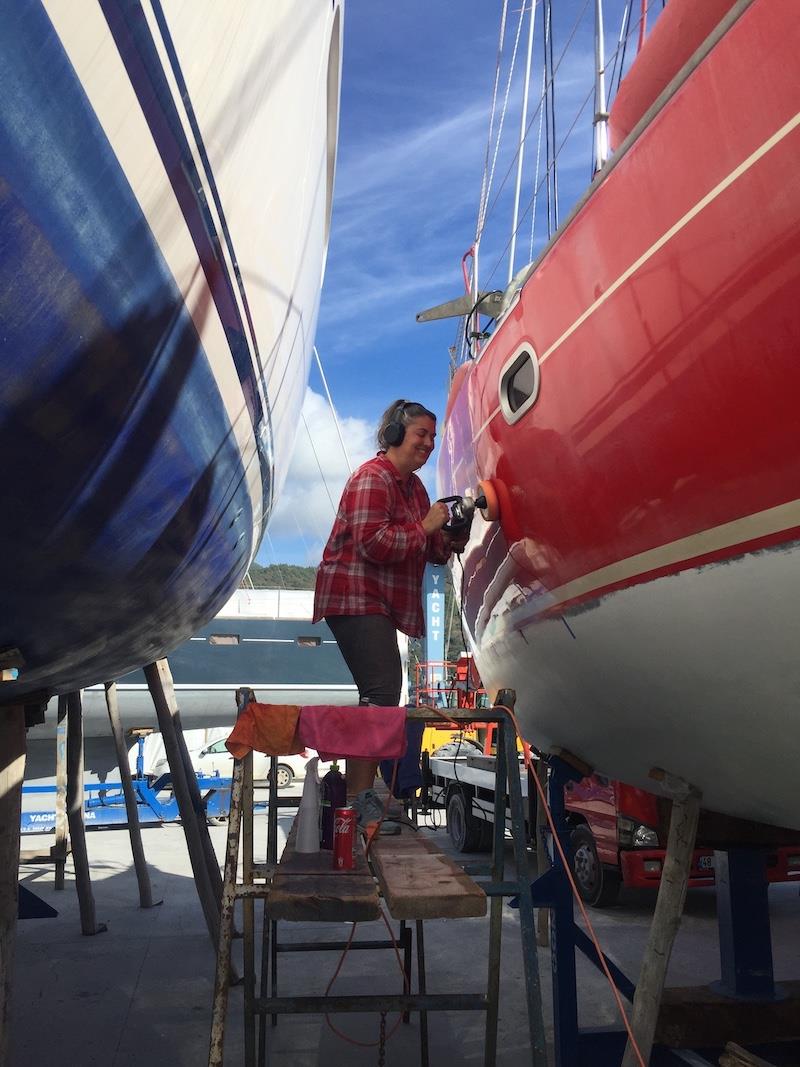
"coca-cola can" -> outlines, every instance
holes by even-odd
[[[335,809],[334,816],[333,863],[334,870],[346,870],[353,869],[355,864],[354,854],[355,838],[357,822],[357,814],[353,807],[349,806]]]

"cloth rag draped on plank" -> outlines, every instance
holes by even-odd
[[[244,709],[225,745],[235,758],[243,758],[251,749],[271,755],[298,754],[309,748],[316,750],[324,762],[333,759],[400,759],[406,751],[406,708],[396,707],[319,705],[315,706],[277,705],[250,703]]]
[[[238,718],[233,730],[226,741],[226,746],[235,758],[244,758],[252,749],[269,755],[290,755],[303,753],[304,747],[297,739],[297,726],[301,708],[295,705],[266,704],[251,702],[245,706]]]

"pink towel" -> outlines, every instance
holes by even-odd
[[[324,762],[336,758],[377,760],[400,758],[406,751],[406,709],[399,707],[358,706],[322,706],[302,706],[297,729],[297,741],[307,748],[314,748]]]

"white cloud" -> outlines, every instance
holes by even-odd
[[[301,562],[308,565],[317,565],[334,521],[336,507],[350,472],[327,400],[309,387],[306,394],[301,421],[286,483],[269,523],[268,534],[258,558],[271,561],[270,541],[276,552],[275,562]],[[376,453],[375,425],[362,418],[340,417],[340,426],[353,470]],[[435,456],[419,473],[432,499],[435,493]]]
[[[285,485],[269,524],[269,536],[275,540],[297,542],[297,555],[305,554],[308,564],[317,564],[331,528],[340,496],[350,472],[327,400],[309,388],[305,398],[293,456]],[[374,435],[375,427],[362,418],[340,418],[341,431],[354,469],[375,453]]]

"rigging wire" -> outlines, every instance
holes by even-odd
[[[489,123],[487,134],[487,141],[483,175],[482,176],[477,225],[478,230],[481,226],[482,215],[488,194],[486,189],[489,169],[489,156],[490,156],[500,74],[505,33],[505,27],[507,16],[508,0],[504,0],[501,19],[492,98]]]
[[[476,246],[480,241],[485,223],[485,208],[491,189],[503,130],[517,54],[525,12],[525,6],[524,1],[520,9],[520,13],[509,68],[500,120],[498,128],[493,157],[491,171],[488,178],[482,212],[479,212],[478,224],[475,239]]]
[[[591,100],[594,93],[594,88],[592,87],[587,94],[582,103],[556,152],[556,159],[564,149],[571,134],[584,111]],[[486,280],[488,284],[494,276],[501,264],[504,258],[510,243],[510,237],[506,244],[499,254],[495,265]],[[524,221],[533,203],[530,199],[523,213],[520,222]],[[538,188],[540,191],[546,180],[546,174],[540,181]]]
[[[520,132],[517,153],[517,171],[515,189],[512,231],[512,243],[509,255],[507,285],[513,280],[518,224],[519,201],[522,185],[522,178],[524,158],[525,130],[527,119],[533,44],[535,24],[536,0],[531,0],[530,17],[528,29],[528,38],[525,71],[523,83],[523,97],[522,110],[520,118]]]
[[[335,515],[337,510],[329,489],[327,481],[306,419],[304,414],[301,412],[301,418],[307,434],[316,463],[332,509]]]
[[[341,430],[339,419],[336,411],[318,350],[315,344],[313,351],[331,412],[345,459],[350,473],[353,474],[353,467]]]
[[[555,128],[555,112],[551,106],[552,86],[588,8],[589,0],[585,0],[583,7],[578,13],[556,63],[547,62],[543,69],[543,86],[538,104],[526,128],[523,140],[527,139],[534,122],[538,120],[539,135],[537,154],[536,182],[533,195],[519,221],[520,226],[525,221],[528,210],[533,210],[531,221],[530,256],[532,261],[538,197],[545,183],[551,202],[547,207],[548,221],[548,240],[553,236],[553,224],[558,225],[557,185],[551,174],[591,96],[591,91],[583,101],[563,139],[555,151],[550,150],[545,177],[539,181],[541,140],[541,131],[543,124],[551,139]],[[640,27],[641,19],[633,20],[630,8],[633,0],[628,0],[617,46],[608,60],[617,72],[617,92],[624,71],[627,43]],[[485,228],[489,217],[494,212],[517,159],[516,151],[490,203],[485,204],[488,194],[485,184],[482,188],[482,233]],[[453,347],[457,353],[455,361],[458,366],[472,356],[466,329],[460,323],[457,328]],[[486,288],[496,273],[501,261],[505,259],[510,244],[508,240],[486,279]],[[548,55],[553,59],[553,38],[550,33]],[[552,0],[541,0],[551,10]],[[500,76],[496,70],[495,91]],[[499,148],[495,144],[495,160]]]
[[[565,149],[571,135],[591,98],[594,89],[590,89],[574,116],[571,123],[554,154],[553,160],[549,164],[549,169],[553,167]],[[547,80],[548,84],[554,79],[563,61],[588,7],[587,2],[574,23],[566,43],[550,76]],[[487,285],[495,275],[500,264],[505,258],[509,246],[510,240],[498,255],[492,270],[485,280]],[[530,132],[533,122],[538,117],[541,122],[542,106],[546,96],[546,88],[542,93],[539,105],[526,130],[526,137]],[[494,209],[507,179],[512,170],[514,159],[511,164],[490,207],[490,211]],[[637,25],[629,26],[623,45],[637,29]],[[521,217],[520,223],[524,220],[533,203],[533,196],[528,202],[527,208]],[[538,194],[542,189],[545,179],[537,183],[535,192]],[[615,61],[620,51],[619,44],[610,59]],[[547,71],[543,75],[544,82]],[[548,238],[553,235],[550,231]],[[532,218],[532,225],[536,221]]]
[[[545,0],[543,45],[544,51],[545,93],[543,103],[545,114],[545,149],[547,164],[545,170],[547,181],[545,206],[547,210],[547,241],[553,236],[553,223],[554,211],[550,199],[550,190],[554,183],[549,170],[555,163],[556,141],[556,127],[555,90],[553,62],[553,6],[549,0]]]
[[[628,38],[631,31],[630,25],[631,9],[632,0],[627,0],[624,7],[617,44],[613,59],[609,81],[609,89],[613,90],[615,77],[617,77],[616,91],[618,91],[623,72]],[[619,61],[619,71],[617,75],[617,65]]]
[[[519,21],[512,54],[511,65],[506,84],[504,97],[492,157],[491,168],[487,171],[496,105],[496,96],[500,69],[502,61],[502,52],[504,47],[508,0],[504,0],[503,12],[499,39],[495,87],[493,99],[492,115],[490,120],[489,139],[487,143],[487,154],[482,184],[482,193],[480,201],[475,240],[476,244],[479,242],[485,220],[485,211],[491,189],[507,108],[510,91],[511,80],[522,23],[522,14]]]
[[[550,89],[550,84],[554,79],[560,67],[563,62],[588,8],[590,0],[584,0],[583,6],[577,15],[558,60],[550,72],[545,90],[545,97]],[[491,213],[497,205],[500,196],[516,163],[517,153],[515,152],[501,182],[487,211],[487,215]],[[525,130],[526,139],[535,121],[544,102],[544,98],[541,98]]]
[[[532,203],[530,240],[529,245],[529,262],[533,260],[533,255],[536,217],[540,175],[542,134],[543,130],[543,109],[538,107],[539,117],[537,139],[536,162],[534,176]],[[544,94],[546,82],[546,72],[543,68],[542,75],[542,84],[541,95]]]
[[[578,890],[571,867],[559,837],[545,791],[532,765],[531,745],[524,741],[516,716],[512,708],[498,704],[507,712],[519,738],[523,741],[523,759],[533,781],[541,804],[547,819],[553,843],[560,856],[563,869],[595,950],[597,963],[603,972],[608,982],[624,1027],[627,1033],[630,1046],[639,1067],[647,1067],[641,1051],[636,1041],[631,1022],[609,968],[606,958],[584,902]]]

